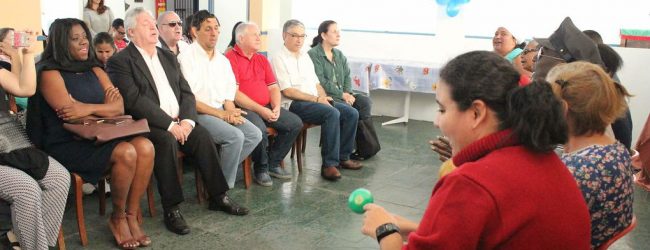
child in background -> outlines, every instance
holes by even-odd
[[[93,40],[93,44],[95,52],[97,58],[102,64],[105,67],[109,58],[117,51],[113,38],[106,32],[100,32],[95,36]]]

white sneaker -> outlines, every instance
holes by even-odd
[[[93,193],[96,189],[97,188],[93,185],[89,183],[84,183],[82,186],[82,191],[84,195],[89,195]]]
[[[105,182],[105,192],[106,194],[110,194],[111,190],[110,187],[110,183],[107,179]]]

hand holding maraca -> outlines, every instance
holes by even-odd
[[[368,204],[364,206],[365,211],[363,224],[362,229],[362,233],[375,239],[377,238],[376,229],[380,226],[384,224],[389,223],[397,224],[395,218],[382,207],[378,205],[374,204]]]

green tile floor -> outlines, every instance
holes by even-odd
[[[376,202],[393,212],[417,221],[422,216],[432,189],[437,179],[437,173],[440,163],[428,147],[427,140],[441,133],[430,122],[410,121],[407,125],[399,124],[382,127],[381,122],[391,119],[390,117],[375,117],[375,125],[383,148],[377,156],[364,162],[365,167],[360,171],[343,170],[343,179],[333,183],[320,178],[319,128],[309,129],[304,169],[302,174],[297,173],[296,160],[286,157],[285,166],[293,168],[294,177],[289,182],[275,179],[272,187],[263,187],[255,184],[249,189],[244,188],[243,181],[239,181],[234,189],[229,192],[233,198],[251,210],[250,215],[242,217],[229,216],[224,213],[207,210],[206,205],[199,205],[196,198],[193,169],[188,167],[183,177],[186,201],[181,205],[181,209],[192,231],[189,235],[179,236],[166,230],[164,226],[157,193],[156,202],[158,215],[154,218],[146,217],[143,226],[154,242],[150,249],[377,249],[377,242],[359,233],[363,216],[351,212],[346,205],[348,193],[361,186],[372,191]],[[611,249],[649,249],[650,242],[650,194],[640,189],[636,189],[634,210],[638,220],[638,226],[633,232],[615,244]],[[108,216],[98,216],[98,201],[96,196],[85,196],[84,201],[89,244],[85,249],[114,249],[115,244],[107,225]],[[74,209],[68,209],[64,218],[65,241],[68,249],[84,249],[80,244]],[[143,209],[146,215],[145,200],[142,201]]]

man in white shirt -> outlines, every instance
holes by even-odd
[[[160,33],[159,40],[157,44],[158,47],[165,49],[171,52],[172,54],[177,55],[182,51],[188,48],[189,45],[184,41],[182,40],[183,28],[183,23],[178,15],[173,11],[166,11],[161,14],[158,18],[157,22],[157,26]]]
[[[207,129],[215,143],[220,145],[221,166],[230,188],[233,188],[236,180],[238,166],[255,148],[262,139],[262,133],[258,128],[242,116],[242,110],[235,107],[234,100],[237,89],[237,84],[229,60],[215,49],[220,32],[220,26],[217,18],[206,10],[202,10],[194,14],[191,26],[191,32],[196,39],[190,47],[180,53],[177,57],[183,74],[196,97],[196,107],[198,114],[198,123]]]
[[[300,117],[306,123],[321,125],[321,138],[322,142],[321,153],[323,160],[321,174],[323,178],[334,181],[341,177],[338,167],[357,170],[362,167],[359,162],[349,159],[354,147],[354,142],[359,114],[357,110],[351,106],[336,102],[328,96],[320,84],[310,57],[305,51],[301,51],[306,36],[304,26],[299,20],[290,20],[284,23],[283,32],[284,45],[272,60],[272,65],[283,95],[282,105]]]
[[[178,234],[188,234],[190,230],[181,213],[178,204],[184,200],[177,173],[178,163],[176,154],[179,150],[196,160],[198,170],[202,173],[203,179],[210,198],[208,209],[213,210],[221,210],[234,215],[244,215],[248,213],[247,209],[232,201],[226,192],[229,188],[220,166],[216,148],[207,130],[199,124],[195,124],[197,117],[195,98],[188,84],[181,73],[175,55],[156,47],[158,32],[155,21],[150,13],[139,6],[126,13],[125,26],[131,42],[124,50],[109,59],[107,71],[111,79],[119,89],[124,99],[125,111],[136,119],[147,119],[150,129],[149,138],[155,147],[154,171],[164,211],[164,222],[169,230]]]

